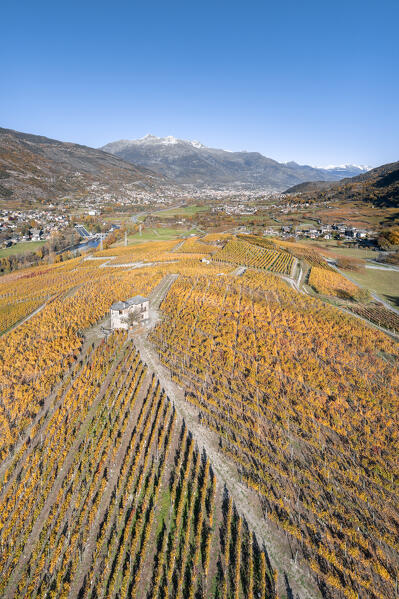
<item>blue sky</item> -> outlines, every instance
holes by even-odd
[[[229,149],[258,151],[278,160],[320,165],[351,163],[376,165],[399,159],[399,43],[398,38],[399,4],[397,0],[364,1],[352,0],[330,2],[304,0],[295,2],[214,0],[188,1],[94,1],[89,0],[58,2],[2,0],[1,33],[0,126],[97,147],[115,139],[141,137],[148,133],[198,140],[207,145]]]

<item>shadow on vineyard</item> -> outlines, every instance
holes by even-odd
[[[394,304],[394,305],[399,307],[399,298],[398,296],[394,296],[386,295],[386,299]]]

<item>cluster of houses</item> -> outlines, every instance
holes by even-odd
[[[223,204],[225,205],[220,205],[212,208],[212,212],[216,213],[219,212],[223,212],[228,215],[254,215],[257,211],[257,207],[253,206],[249,206],[245,204]]]
[[[88,195],[83,199],[79,198],[79,204],[87,212],[94,212],[98,213],[111,206],[128,207],[135,205],[145,206],[156,204],[167,206],[174,203],[178,199],[187,198],[188,193],[172,183],[165,183],[152,186],[147,184],[143,181],[139,181],[132,183],[121,183],[110,193],[107,186],[97,183],[93,183],[88,190]]]
[[[319,226],[306,228],[302,227],[297,227],[293,225],[285,226],[278,228],[268,228],[263,231],[264,236],[275,236],[300,238],[319,239],[323,239],[327,240],[331,239],[356,240],[363,240],[375,238],[375,233],[369,230],[361,229],[345,224],[321,224],[320,222]]]
[[[50,205],[48,210],[0,210],[0,233],[2,233],[3,245],[7,247],[20,242],[29,241],[37,241],[49,239],[53,234],[63,230],[69,226],[69,218],[66,213],[50,210],[55,207]]]

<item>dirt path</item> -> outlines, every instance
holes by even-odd
[[[394,312],[399,315],[399,310],[388,303],[379,296],[376,294],[372,292],[370,292],[371,296],[377,301],[383,304],[384,307],[393,312]]]
[[[0,480],[23,446],[28,445],[25,451],[18,459],[17,465],[5,484],[2,480],[1,498],[8,488],[19,474],[23,468],[27,457],[35,450],[46,431],[49,422],[55,411],[60,405],[65,395],[73,384],[72,379],[61,396],[63,397],[55,404],[55,400],[63,381],[58,384],[47,397],[43,407],[29,426],[24,432],[20,439],[7,458],[4,459],[0,466]],[[32,441],[27,445],[27,441],[31,438],[31,433],[43,417],[43,422],[37,431]],[[66,376],[72,372],[74,365],[72,365],[67,372]],[[82,353],[79,357],[82,358]]]
[[[235,277],[240,276],[247,270],[247,267],[241,266],[239,266],[230,273],[229,273],[230,275]]]
[[[172,248],[171,252],[176,252],[181,248],[185,241],[185,239],[184,239],[178,243],[177,244],[177,245]]]
[[[158,320],[158,311],[163,300],[174,282],[179,276],[178,274],[169,274],[164,277],[161,281],[154,289],[150,294],[150,326],[154,325],[153,324],[153,319]]]
[[[387,271],[394,271],[398,272],[399,271],[398,267],[375,264],[366,263],[365,266],[366,269],[384,270]]]
[[[370,294],[371,296],[374,300],[379,302],[384,305],[384,307],[393,312],[399,315],[399,309],[396,308],[391,305],[385,301],[378,295],[373,291],[369,289]],[[340,269],[336,268],[336,271],[340,273],[345,278],[350,281],[358,287],[363,288],[359,283],[354,280],[347,272]]]
[[[8,329],[0,334],[0,337],[7,335],[18,327],[22,325],[28,321],[37,314],[41,312],[46,306],[49,303],[56,299],[60,294],[55,294],[49,298],[42,304],[32,312],[22,319],[17,322]]]
[[[26,450],[23,457],[19,459],[19,464],[8,481],[1,490],[1,495],[5,490],[6,486],[10,484],[23,466],[25,459],[34,449],[37,444],[41,434],[45,432],[49,420],[52,416],[59,403],[55,404],[54,401],[60,388],[63,383],[62,379],[52,390],[46,398],[41,409],[30,423],[25,430],[20,433],[20,438],[9,455],[4,459],[0,465],[0,480],[1,478],[20,450],[27,442],[38,423],[43,419],[43,421],[33,441]],[[100,341],[104,336],[101,331],[102,326],[107,322],[108,318],[106,318],[86,331],[85,330],[84,340],[77,360],[83,360],[91,343],[94,343],[96,347]],[[66,377],[70,374],[75,366],[74,362],[71,367],[67,369],[64,375]],[[69,389],[70,385],[66,388]],[[66,391],[62,394],[65,395]]]
[[[305,267],[298,260],[299,272],[297,280],[283,277],[290,285],[294,290],[302,294],[307,295],[310,297],[316,297],[307,291],[304,284],[311,268]],[[388,335],[396,340],[399,340],[399,335],[396,333],[377,324],[372,322],[366,318],[347,309],[343,306],[333,305],[342,312],[358,319],[370,326]],[[375,294],[370,292],[370,294],[375,300],[380,302],[388,309],[398,314],[399,314],[399,311],[385,302],[378,296]],[[349,280],[355,284],[358,285],[351,277],[336,268],[336,270]],[[328,305],[332,305],[321,298],[318,298]]]
[[[198,411],[194,406],[185,400],[184,390],[172,381],[169,371],[162,364],[155,349],[148,339],[148,335],[151,329],[161,317],[158,308],[174,280],[165,281],[165,277],[158,286],[155,295],[156,302],[151,309],[153,313],[149,323],[145,328],[133,335],[133,339],[142,359],[147,365],[150,371],[154,372],[158,378],[161,385],[173,403],[179,416],[185,421],[197,444],[200,452],[204,449],[210,460],[219,482],[226,485],[239,511],[246,519],[256,534],[260,542],[264,544],[273,566],[281,573],[280,579],[282,586],[280,591],[286,593],[286,589],[283,583],[285,573],[288,577],[294,596],[300,599],[319,599],[321,595],[310,574],[295,563],[287,536],[263,516],[259,499],[256,493],[248,489],[246,485],[242,484],[235,465],[219,450],[219,437],[199,422]]]

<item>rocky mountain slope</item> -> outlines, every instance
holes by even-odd
[[[0,200],[34,201],[38,199],[56,201],[64,197],[77,198],[84,196],[95,196],[108,194],[116,199],[123,197],[127,197],[137,189],[157,189],[166,182],[164,177],[145,168],[134,166],[117,157],[103,151],[72,143],[66,143],[44,137],[18,132],[13,130],[0,128]]]
[[[325,198],[362,200],[381,207],[399,207],[399,161],[392,163],[386,164],[371,170],[361,175],[350,178],[346,178],[338,182],[329,183],[321,182],[309,182],[297,185],[287,189],[285,193],[290,194],[300,194],[310,200],[317,199],[321,197]]]
[[[263,188],[273,190],[282,190],[289,186],[311,180],[332,181],[364,172],[363,168],[351,166],[331,167],[323,169],[297,164],[296,162],[280,163],[257,152],[233,152],[207,147],[198,142],[177,139],[173,137],[158,138],[152,135],[136,140],[121,140],[104,145],[101,149],[134,164],[140,165],[160,173],[181,184],[188,184],[200,187],[209,186],[215,188],[229,186],[252,188]]]

